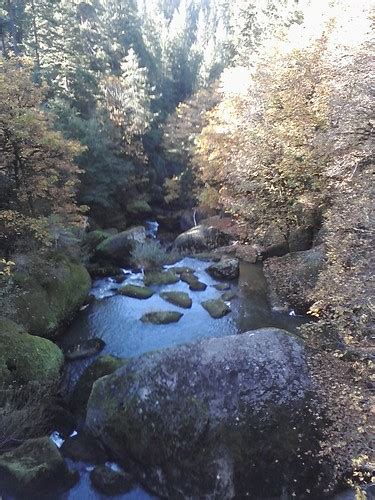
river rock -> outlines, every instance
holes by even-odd
[[[205,291],[207,287],[207,285],[197,279],[196,279],[189,284],[189,289],[192,291]]]
[[[95,383],[88,404],[86,424],[121,461],[132,456],[134,467],[145,486],[157,495],[167,498],[250,498],[255,499],[293,494],[298,498],[323,498],[323,490],[330,475],[328,465],[319,463],[319,425],[314,420],[311,393],[313,387],[307,362],[308,351],[300,339],[282,330],[268,328],[231,336],[206,339],[202,341],[149,353],[130,360],[126,366]]]
[[[147,313],[141,317],[141,321],[145,323],[162,324],[176,323],[180,320],[183,314],[176,311],[157,311],[153,312]]]
[[[220,299],[213,299],[202,302],[202,307],[209,313],[212,318],[217,319],[221,318],[230,313],[231,311],[230,307],[222,300]]]
[[[44,268],[36,268],[29,262],[29,270],[15,273],[14,280],[20,292],[15,295],[12,301],[12,308],[11,319],[22,325],[31,334],[49,338],[54,338],[59,327],[73,316],[73,315],[84,303],[91,287],[91,279],[85,267],[80,263],[61,254],[55,254],[50,256]]]
[[[187,266],[176,266],[169,269],[173,272],[178,275],[181,275],[187,273],[193,273],[194,271],[193,269]]]
[[[213,277],[217,279],[234,279],[238,278],[239,274],[239,260],[235,258],[222,258],[219,262],[212,264],[208,269],[207,267],[207,272]]]
[[[155,293],[149,288],[144,286],[140,286],[129,284],[118,289],[118,293],[121,295],[139,299],[149,299]]]
[[[117,369],[127,363],[127,360],[114,357],[109,355],[108,355],[98,357],[89,367],[87,367],[79,379],[72,393],[69,404],[72,411],[80,416],[84,416],[86,412],[86,407],[94,382],[103,376],[111,374]]]
[[[298,313],[302,314],[306,313],[313,302],[312,293],[325,260],[324,246],[322,245],[306,251],[298,252],[286,255],[282,257],[277,257],[267,260],[264,265],[264,272],[270,292],[271,300],[273,306],[279,308],[293,309]]]
[[[229,302],[238,296],[237,295],[234,291],[228,290],[221,295],[221,299],[225,302]]]
[[[175,292],[171,291],[173,292],[164,292],[160,293],[160,297],[164,300],[182,308],[191,308],[192,306],[192,300],[187,293],[183,292]]]
[[[137,226],[110,237],[108,238],[98,245],[95,252],[95,258],[99,260],[107,260],[112,262],[115,264],[122,266],[128,265],[131,259],[131,252],[135,247],[135,243],[144,243],[146,240],[146,229],[142,226]]]
[[[86,265],[86,267],[91,277],[96,278],[103,278],[111,276],[116,276],[122,274],[122,271],[120,267],[111,265],[102,265],[95,263],[91,263]]]
[[[9,493],[9,494],[18,498],[29,499],[33,498],[38,499],[43,498],[43,494],[50,493],[52,488],[55,494],[54,498],[59,497],[59,492],[69,489],[77,481],[79,477],[77,473],[70,473],[59,451],[53,442],[47,437],[28,440],[18,447],[0,456],[0,489]]]
[[[66,360],[71,361],[91,357],[103,350],[106,344],[102,339],[98,338],[92,338],[73,345],[67,348],[64,353]]]
[[[230,284],[226,283],[219,283],[212,286],[219,291],[226,291],[230,290],[231,286]]]
[[[108,459],[107,453],[102,445],[99,441],[89,434],[82,432],[66,439],[60,449],[62,455],[72,460],[82,462],[88,462],[94,464],[104,464]]]
[[[133,488],[133,479],[131,475],[121,470],[114,470],[105,465],[95,467],[95,468],[90,475],[90,479],[94,487],[100,492],[106,495],[111,495],[109,496],[125,494]]]
[[[199,225],[179,235],[174,242],[174,246],[178,251],[191,252],[193,253],[211,250],[218,247],[223,246],[228,244],[230,240],[229,236],[218,229],[214,227],[210,226]]]
[[[64,357],[62,351],[53,343],[47,339],[42,338],[28,334],[25,329],[12,321],[4,318],[0,318],[0,379],[2,387],[15,386],[22,386],[30,382],[36,382],[45,385],[47,384],[56,385],[60,377],[60,371],[64,361]]]
[[[165,285],[174,284],[180,281],[180,277],[171,270],[161,271],[147,272],[144,277],[144,282],[147,287],[153,285],[158,286]]]

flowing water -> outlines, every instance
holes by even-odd
[[[142,300],[117,295],[116,289],[129,283],[142,285],[143,281],[142,273],[127,272],[124,283],[118,284],[111,278],[94,281],[92,292],[97,300],[79,313],[62,338],[61,346],[65,348],[93,337],[100,337],[107,343],[102,354],[110,354],[120,357],[133,357],[151,351],[198,340],[205,337],[216,337],[240,333],[253,329],[271,326],[283,328],[293,332],[307,319],[291,314],[276,312],[271,309],[267,297],[266,284],[261,265],[241,264],[239,280],[231,283],[231,290],[237,296],[229,302],[233,312],[219,320],[212,319],[201,305],[202,300],[220,298],[223,292],[218,290],[213,286],[219,282],[211,278],[205,270],[210,263],[186,257],[176,265],[190,267],[201,281],[208,285],[204,292],[191,292],[187,284],[181,281],[172,285],[150,287],[156,292],[150,299]],[[81,480],[74,488],[59,498],[66,500],[84,500],[106,498],[92,489],[89,477],[91,466],[86,464],[74,464],[70,462],[71,468],[79,468],[81,475]],[[141,315],[154,310],[175,310],[185,313],[179,322],[167,325],[159,325],[145,324],[140,321]],[[191,309],[182,309],[166,302],[158,295],[162,291],[181,291],[188,292],[193,301]],[[70,362],[67,368],[70,389],[74,385],[82,372],[94,360],[93,359]],[[138,487],[129,493],[115,498],[121,499],[142,500],[154,498]]]

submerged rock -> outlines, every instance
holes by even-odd
[[[144,286],[140,286],[129,284],[118,289],[118,294],[123,295],[134,298],[141,299],[149,299],[155,293],[149,288]]]
[[[147,313],[141,317],[141,321],[145,323],[162,324],[176,323],[180,320],[183,314],[176,311],[157,311],[153,312]]]
[[[191,282],[189,286],[189,289],[193,291],[205,291],[207,287],[208,286],[204,283],[198,280],[195,280]]]
[[[37,382],[43,385],[56,385],[60,377],[60,371],[64,361],[64,357],[62,351],[53,343],[49,340],[28,334],[23,328],[12,321],[4,318],[0,318],[0,379],[2,387],[15,386],[21,386],[31,382]]]
[[[184,308],[191,308],[192,306],[192,300],[187,293],[183,292],[175,292],[171,291],[173,292],[164,292],[160,293],[160,297],[168,302],[169,302],[177,306]]]
[[[146,354],[130,360],[126,366],[95,382],[88,405],[86,424],[121,461],[132,457],[134,469],[145,486],[159,496],[169,498],[260,498],[294,494],[298,498],[323,498],[330,473],[329,465],[318,456],[320,435],[318,431],[323,425],[322,420],[315,422],[315,408],[311,394],[313,387],[307,362],[308,351],[300,339],[282,330],[268,328],[243,334],[211,339]]]
[[[120,266],[128,265],[130,261],[131,252],[135,247],[135,243],[144,243],[146,239],[146,229],[142,226],[137,226],[110,237],[105,240],[97,246],[95,253],[95,258],[101,260],[103,259],[108,260]]]
[[[166,285],[170,284],[174,284],[180,281],[180,277],[171,270],[166,271],[154,272],[149,272],[145,274],[144,279],[144,284],[147,286],[155,285],[156,286]]]
[[[214,249],[228,244],[230,239],[228,235],[216,228],[211,226],[198,225],[179,235],[174,242],[174,247],[180,251],[195,252],[201,252]]]
[[[70,409],[76,414],[83,416],[86,412],[86,407],[94,382],[103,376],[111,374],[117,369],[127,363],[127,360],[118,358],[108,355],[98,357],[83,373],[79,379],[74,389],[70,399]]]
[[[221,299],[225,302],[229,302],[238,296],[237,295],[235,292],[234,292],[230,290],[225,292],[221,295]]]
[[[84,359],[95,355],[103,350],[106,344],[102,339],[98,338],[92,338],[68,347],[64,353],[65,355],[65,359],[71,361],[80,359]]]
[[[213,300],[208,300],[201,303],[202,307],[209,313],[212,318],[217,319],[221,318],[230,313],[231,311],[230,307],[222,300],[220,299],[211,299]]]
[[[231,286],[230,284],[226,283],[221,283],[213,285],[214,288],[219,291],[226,291],[230,290]]]
[[[133,488],[133,479],[131,475],[121,470],[114,470],[105,465],[95,467],[95,468],[90,475],[90,479],[94,487],[100,492],[106,495],[111,495],[109,496],[125,494]]]
[[[238,278],[239,274],[239,260],[236,258],[223,258],[218,262],[214,264],[207,268],[207,272],[213,277],[217,279],[234,279]]]
[[[50,493],[52,487],[57,497],[59,492],[69,489],[79,478],[78,474],[70,473],[60,453],[54,443],[48,437],[26,440],[22,445],[0,456],[0,487],[11,495],[20,498],[42,498],[43,494]]]

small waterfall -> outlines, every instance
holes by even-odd
[[[193,217],[194,227],[198,226],[197,225],[196,214],[197,210],[195,207],[193,210]]]

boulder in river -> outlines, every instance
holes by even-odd
[[[66,349],[64,353],[65,355],[65,359],[71,361],[91,357],[103,350],[106,344],[102,339],[96,337],[81,342],[73,345]]]
[[[57,330],[64,322],[68,321],[86,300],[91,286],[91,279],[85,267],[80,263],[61,254],[55,254],[49,258],[45,268],[36,268],[29,263],[30,271],[22,271],[15,273],[15,284],[21,292],[14,295],[12,302],[12,310],[11,319],[22,325],[31,334],[54,339]]]
[[[33,498],[37,499],[44,498],[43,495],[47,493],[51,494],[51,488],[54,489],[57,498],[59,492],[69,489],[78,479],[78,473],[70,473],[59,451],[53,442],[47,436],[42,438],[32,439],[26,441],[18,447],[0,456],[0,486],[2,490],[17,498],[29,499]]]
[[[60,376],[60,371],[64,361],[64,357],[62,351],[52,342],[46,339],[28,334],[23,328],[12,321],[4,318],[0,318],[0,379],[2,387],[13,386],[22,386],[30,382],[36,382],[45,385],[56,385]]]
[[[96,380],[104,376],[112,373],[117,369],[127,363],[127,360],[114,357],[110,355],[105,355],[97,358],[90,366],[86,368],[75,386],[71,396],[69,404],[72,411],[76,414],[85,416],[87,403],[94,383]]]
[[[164,324],[175,323],[179,321],[183,315],[182,313],[175,311],[156,311],[147,313],[142,316],[141,319],[142,322],[146,323],[159,324],[157,325]]]
[[[121,295],[127,296],[132,298],[143,299],[149,299],[155,293],[149,288],[144,286],[140,286],[131,284],[129,284],[118,289],[118,293]]]
[[[184,308],[191,308],[192,306],[192,300],[187,293],[183,292],[175,292],[171,291],[173,292],[164,292],[160,293],[160,297],[168,302],[169,302],[177,306]]]
[[[213,299],[202,302],[202,307],[209,313],[212,318],[217,319],[221,318],[230,313],[231,311],[230,307],[221,299]]]
[[[272,305],[278,308],[294,309],[298,313],[305,314],[313,302],[311,294],[316,284],[320,272],[324,265],[325,257],[324,246],[320,245],[309,250],[297,252],[280,257],[271,258],[266,261],[264,265],[264,272],[270,292]]]
[[[231,285],[227,283],[219,283],[212,286],[219,291],[227,291],[231,289]]]
[[[147,286],[155,285],[156,286],[160,286],[165,285],[174,284],[180,281],[180,277],[171,270],[165,271],[153,271],[145,273],[144,280],[144,284]]]
[[[213,226],[198,225],[179,235],[174,242],[174,246],[177,250],[182,251],[196,253],[211,250],[228,244],[230,240],[229,236]]]
[[[229,302],[238,296],[237,295],[234,291],[228,290],[221,295],[221,299],[225,302]]]
[[[207,287],[207,285],[197,279],[197,280],[192,281],[189,285],[189,289],[192,291],[205,291]]]
[[[94,487],[102,494],[111,496],[124,494],[130,491],[133,487],[133,478],[130,474],[120,470],[114,470],[106,465],[99,465],[90,473],[90,479]]]
[[[95,253],[95,258],[101,260],[107,260],[121,266],[128,265],[131,259],[131,252],[135,247],[136,243],[144,243],[146,239],[146,229],[142,226],[137,226],[110,237],[105,240],[97,246]]]
[[[323,420],[315,421],[317,412],[312,399],[313,384],[307,359],[309,352],[301,340],[285,331],[269,328],[231,336],[206,339],[202,341],[150,353],[131,359],[127,365],[95,383],[88,404],[86,425],[111,451],[120,461],[132,458],[132,466],[143,484],[157,495],[167,498],[258,498],[294,495],[300,499],[325,497],[323,491],[332,478],[330,467],[318,456]]]
[[[239,260],[236,258],[230,257],[232,258],[227,258],[223,257],[219,262],[213,264],[207,268],[207,272],[213,277],[217,279],[234,279],[238,278],[239,274]]]

